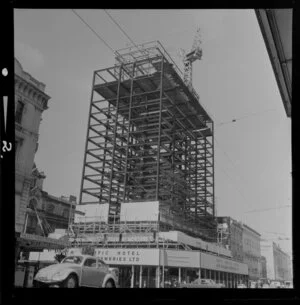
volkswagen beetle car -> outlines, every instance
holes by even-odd
[[[116,288],[118,285],[118,268],[111,268],[101,260],[95,257],[88,255],[77,255],[73,256],[68,256],[63,259],[61,263],[48,266],[39,270],[34,279],[34,287],[58,287],[75,288],[79,287]]]

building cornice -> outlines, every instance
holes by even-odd
[[[15,91],[20,94],[30,102],[34,102],[34,105],[39,107],[42,110],[46,110],[48,107],[47,103],[48,101],[51,97],[37,87],[36,86],[20,76],[16,74],[15,75]]]

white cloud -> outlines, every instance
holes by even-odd
[[[36,48],[34,48],[28,44],[19,41],[15,41],[15,55],[18,60],[19,60],[25,71],[29,70],[31,71],[40,69],[45,63],[45,58],[41,51]]]

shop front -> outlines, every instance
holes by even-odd
[[[197,251],[171,250],[166,249],[114,248],[96,248],[95,255],[111,266],[119,268],[119,283],[120,287],[129,288],[173,288],[178,287],[178,283],[190,283],[198,278],[212,279],[217,283],[221,283],[228,288],[236,288],[238,283],[246,283],[248,276],[248,268],[245,264],[226,258]]]

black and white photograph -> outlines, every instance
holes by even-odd
[[[30,289],[49,288],[181,288],[232,290],[293,289],[293,283],[291,106],[292,102],[292,37],[293,9],[91,9],[75,8],[54,9],[14,8],[14,79],[15,139],[13,145],[15,156],[15,210],[14,287]]]

